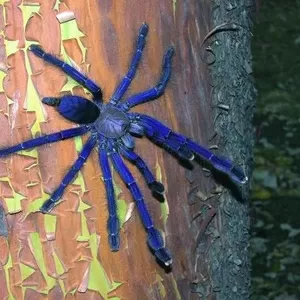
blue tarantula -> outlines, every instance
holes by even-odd
[[[211,163],[217,169],[227,174],[235,181],[239,183],[245,183],[247,178],[242,170],[230,161],[216,156],[190,139],[173,131],[152,117],[138,113],[128,112],[132,107],[156,99],[163,94],[171,74],[171,61],[174,51],[173,47],[169,48],[164,55],[161,76],[156,86],[140,93],[135,94],[124,101],[120,102],[134,77],[146,42],[146,36],[148,32],[148,25],[144,23],[140,28],[133,57],[127,73],[118,85],[109,102],[105,104],[102,99],[102,93],[100,87],[86,76],[71,66],[52,55],[47,53],[38,45],[30,45],[30,51],[47,62],[59,68],[91,92],[93,96],[93,102],[79,96],[67,95],[60,97],[47,97],[42,99],[43,103],[56,107],[57,111],[65,118],[80,125],[78,127],[34,138],[17,145],[0,150],[0,156],[5,156],[18,151],[32,148],[42,145],[83,135],[90,131],[90,136],[80,152],[79,157],[64,177],[61,183],[51,196],[40,208],[41,212],[46,213],[50,212],[61,198],[66,188],[74,178],[85,162],[96,145],[105,184],[109,215],[107,224],[109,244],[112,251],[118,251],[120,244],[119,232],[120,228],[114,192],[112,175],[109,163],[109,159],[131,193],[134,200],[142,222],[147,234],[147,244],[159,262],[166,266],[170,266],[172,262],[171,255],[165,247],[161,233],[155,228],[146,206],[143,195],[136,181],[123,161],[122,156],[137,166],[152,192],[161,194],[165,192],[162,183],[158,182],[142,158],[134,152],[135,141],[134,137],[146,136],[149,140],[171,152],[181,160],[192,160],[195,154]]]

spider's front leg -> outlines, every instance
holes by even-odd
[[[171,75],[171,68],[172,58],[174,53],[174,49],[173,47],[169,47],[169,48],[164,55],[163,60],[162,69],[162,73],[157,85],[143,92],[134,95],[128,98],[125,102],[120,105],[120,107],[123,111],[127,111],[131,109],[131,108],[135,106],[155,99],[161,96],[164,92]]]
[[[141,27],[139,31],[138,37],[137,39],[135,52],[133,56],[127,73],[122,80],[116,89],[111,98],[110,101],[111,104],[116,105],[120,100],[123,96],[127,90],[136,73],[137,68],[141,59],[143,50],[145,46],[146,42],[146,37],[148,33],[148,26],[145,22]]]
[[[29,50],[35,54],[37,56],[41,58],[48,63],[53,65],[59,68],[66,74],[72,78],[80,84],[89,90],[93,95],[95,100],[99,101],[102,100],[102,92],[100,87],[93,81],[85,75],[77,70],[75,68],[51,54],[45,52],[39,45],[34,45],[34,44],[29,47]]]
[[[164,246],[164,242],[160,232],[155,228],[150,215],[146,207],[145,203],[144,198],[134,178],[124,163],[121,157],[117,152],[112,152],[110,156],[115,168],[119,174],[122,179],[126,184],[129,189],[136,204],[141,220],[148,235],[147,241],[150,248],[153,252],[156,258],[167,267],[171,265],[172,259],[168,250]]]

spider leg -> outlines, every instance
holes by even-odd
[[[135,106],[155,99],[159,97],[163,94],[170,77],[171,73],[171,67],[172,57],[174,53],[174,49],[173,47],[169,47],[169,48],[164,55],[162,69],[162,73],[160,79],[157,84],[157,85],[143,92],[134,95],[130,97],[120,106],[123,111],[127,111],[131,109],[131,108]]]
[[[106,190],[106,195],[108,203],[108,207],[109,217],[107,223],[108,232],[108,236],[110,247],[112,251],[118,251],[120,243],[119,232],[120,227],[119,220],[117,214],[117,208],[115,199],[114,190],[111,171],[110,168],[107,153],[104,149],[99,149],[99,157],[100,165],[102,170],[104,182]]]
[[[128,187],[136,203],[137,208],[139,212],[141,220],[143,224],[148,235],[147,241],[150,248],[154,253],[155,257],[162,263],[166,266],[171,266],[172,260],[168,250],[164,246],[164,242],[161,234],[154,226],[150,215],[146,207],[145,203],[144,198],[134,178],[124,163],[121,157],[118,153],[114,152],[110,154],[110,156],[115,168],[121,177]]]
[[[137,114],[139,120],[139,124],[143,126],[146,136],[155,143],[160,145],[170,152],[173,153],[181,159],[186,160],[194,160],[194,155],[191,149],[187,145],[187,138],[183,136],[173,134],[175,135],[169,136],[172,132],[171,129],[166,127],[156,120],[146,115]]]
[[[163,194],[164,192],[164,188],[163,184],[157,181],[145,162],[140,156],[133,151],[123,146],[122,146],[118,149],[120,149],[122,155],[128,160],[135,164],[136,166],[144,177],[145,180],[149,187],[150,187],[151,191],[156,193]]]
[[[47,213],[51,211],[62,196],[66,188],[74,178],[85,162],[93,149],[96,143],[96,138],[95,140],[94,136],[90,136],[88,140],[83,147],[83,148],[80,153],[79,156],[71,168],[64,177],[61,183],[58,188],[54,191],[49,199],[44,203],[40,209],[41,213]]]
[[[102,99],[102,95],[101,88],[94,82],[85,75],[77,70],[73,67],[55,56],[45,52],[39,45],[34,45],[34,44],[29,47],[29,50],[35,54],[37,56],[41,58],[48,63],[49,63],[59,68],[66,74],[72,78],[80,84],[86,88],[93,94],[94,98],[98,100]]]
[[[146,136],[156,142],[171,148],[173,150],[177,151],[177,154],[184,158],[184,154],[189,151],[195,154],[208,161],[213,165],[215,169],[219,170],[227,174],[235,181],[239,183],[245,183],[248,179],[243,170],[239,167],[234,165],[232,161],[215,155],[207,149],[199,145],[193,141],[189,139],[184,136],[174,132],[172,130],[153,118],[145,115],[137,114],[139,122],[144,128]]]
[[[140,28],[136,44],[136,49],[131,61],[131,63],[128,71],[114,92],[110,100],[111,104],[113,104],[114,105],[118,103],[128,88],[136,73],[137,68],[139,63],[141,59],[143,50],[146,43],[146,38],[148,31],[148,25],[144,22]]]
[[[24,150],[30,149],[35,147],[50,143],[71,138],[85,134],[89,129],[85,126],[81,126],[83,127],[78,127],[69,129],[54,133],[38,137],[10,147],[2,149],[0,149],[0,157],[8,155],[19,151]]]

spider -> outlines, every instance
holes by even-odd
[[[172,265],[172,258],[165,246],[163,238],[159,230],[155,228],[151,217],[147,209],[142,192],[133,176],[123,161],[123,157],[133,163],[141,173],[153,193],[164,194],[164,185],[157,181],[145,162],[138,154],[134,152],[135,142],[134,137],[146,136],[149,140],[164,148],[182,160],[193,160],[195,154],[196,155],[212,164],[214,168],[227,174],[230,178],[239,183],[245,183],[247,178],[242,170],[230,161],[217,156],[188,138],[173,131],[155,119],[144,114],[129,112],[130,108],[160,97],[163,94],[171,74],[171,62],[174,51],[173,47],[168,48],[163,58],[161,77],[157,84],[145,91],[132,95],[124,101],[120,102],[136,73],[145,46],[148,26],[145,22],[140,28],[134,53],[127,73],[118,85],[108,103],[103,103],[101,88],[93,81],[73,67],[54,56],[45,52],[39,45],[31,45],[29,50],[46,62],[56,66],[91,92],[93,96],[93,102],[81,97],[73,95],[65,95],[61,97],[47,97],[42,99],[42,103],[55,107],[64,118],[81,125],[77,127],[31,139],[19,144],[0,150],[0,156],[5,156],[21,150],[25,150],[46,144],[83,135],[89,132],[90,136],[80,152],[79,156],[58,187],[40,209],[41,213],[49,213],[61,198],[66,188],[74,178],[91,153],[96,145],[105,186],[109,216],[107,222],[108,238],[111,251],[118,251],[120,246],[120,238],[119,234],[120,226],[117,214],[117,207],[115,199],[112,175],[109,160],[127,186],[135,202],[139,214],[147,235],[147,242],[150,249],[160,264],[167,266]]]

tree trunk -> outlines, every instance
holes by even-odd
[[[1,199],[6,212],[9,229],[8,240],[1,236],[0,299],[200,299],[249,299],[248,220],[248,187],[238,188],[223,176],[210,172],[207,165],[202,162],[193,163],[193,168],[179,164],[176,159],[144,138],[137,140],[136,150],[166,186],[165,203],[160,203],[154,199],[136,168],[130,167],[144,194],[149,209],[157,228],[164,232],[167,248],[171,251],[174,263],[171,271],[167,272],[156,263],[146,244],[146,236],[136,211],[130,212],[133,200],[121,180],[115,176],[119,213],[122,220],[120,252],[111,252],[108,245],[106,224],[107,218],[106,198],[96,150],[90,157],[74,182],[68,187],[60,204],[48,215],[39,214],[38,209],[60,183],[64,174],[75,160],[85,138],[75,138],[3,158],[0,162],[1,181]],[[165,94],[157,100],[142,105],[133,110],[147,113],[174,129],[242,165],[249,175],[253,140],[251,122],[253,111],[253,84],[248,76],[251,72],[250,51],[250,1],[199,1],[135,1],[89,1],[28,1],[2,1],[0,24],[4,34],[1,40],[1,71],[0,100],[1,148],[18,143],[40,134],[55,132],[74,126],[51,108],[43,106],[40,99],[46,96],[57,96],[61,93],[71,93],[87,96],[85,91],[57,69],[45,64],[28,51],[29,44],[38,43],[47,51],[73,61],[103,88],[105,102],[111,96],[116,85],[127,71],[139,27],[144,22],[149,23],[149,36],[140,66],[127,96],[154,86],[160,74],[163,54],[169,45],[174,45],[176,55],[173,61],[172,76]],[[59,24],[56,15],[65,11],[73,12],[76,19]],[[213,49],[204,50],[210,43]]]

